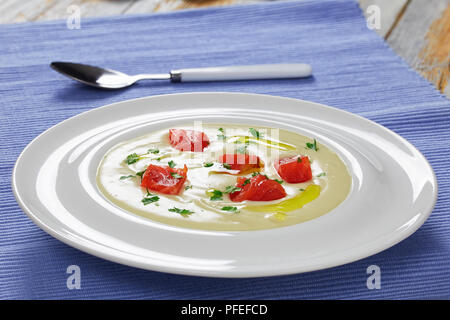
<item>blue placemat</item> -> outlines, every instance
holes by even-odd
[[[101,298],[174,299],[219,298],[329,299],[358,298],[450,298],[450,178],[450,103],[427,82],[407,66],[374,32],[369,30],[357,4],[351,1],[303,1],[183,11],[165,14],[81,20],[81,29],[68,29],[65,21],[0,26],[0,299]],[[86,110],[114,102],[148,95],[190,91],[232,91],[262,93],[305,99],[338,107],[367,117],[393,130],[409,140],[429,159],[437,174],[440,191],[436,208],[424,226],[408,239],[382,253],[348,265],[311,273],[259,279],[218,279],[183,276],[140,270],[105,261],[67,246],[43,232],[28,219],[15,202],[10,185],[12,167],[21,150],[37,135],[54,124]],[[172,68],[267,63],[294,61],[310,63],[314,69],[314,77],[302,80],[248,81],[221,83],[193,83],[179,84],[146,82],[121,91],[101,91],[79,85],[57,74],[47,66],[53,60],[76,61],[109,67],[131,73],[147,72],[166,72]],[[368,290],[366,268],[373,263],[381,267],[381,290]],[[81,290],[68,290],[66,267],[77,264],[81,269]]]

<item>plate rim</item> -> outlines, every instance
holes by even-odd
[[[206,277],[231,278],[267,277],[303,273],[321,270],[335,267],[358,261],[384,251],[406,239],[418,230],[430,216],[436,204],[438,196],[438,186],[436,174],[432,166],[423,154],[411,143],[400,135],[386,127],[374,121],[352,112],[335,107],[307,100],[275,95],[243,92],[209,91],[204,92],[188,92],[153,95],[119,101],[93,108],[82,112],[63,120],[40,133],[27,144],[16,159],[12,172],[11,185],[14,196],[20,207],[31,220],[43,231],[65,244],[84,252],[103,259],[132,267],[153,271],[183,275]],[[273,270],[266,272],[236,271],[236,269],[217,271],[190,269],[171,266],[167,267],[135,261],[102,251],[97,250],[84,241],[71,239],[70,233],[61,233],[45,223],[28,207],[20,195],[17,185],[16,176],[17,168],[23,157],[31,145],[58,127],[63,125],[67,122],[110,107],[118,104],[134,102],[141,100],[170,96],[185,96],[187,95],[228,95],[251,96],[273,99],[282,99],[296,103],[302,102],[341,112],[369,123],[390,134],[395,136],[403,143],[417,152],[428,167],[432,175],[433,198],[429,206],[420,214],[419,219],[415,220],[410,227],[395,233],[397,236],[392,237],[393,234],[388,234],[388,240],[360,254],[348,255],[340,259],[334,259],[333,262],[322,263],[320,267],[289,267],[278,272]],[[356,246],[351,251],[357,251],[362,246]]]

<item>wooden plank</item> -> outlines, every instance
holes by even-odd
[[[43,0],[29,0],[25,1],[11,0],[2,0],[0,3],[0,23],[8,23],[27,22],[36,20],[40,14],[53,5],[53,1]]]
[[[134,14],[154,12],[165,12],[184,9],[188,9],[206,7],[219,6],[243,4],[247,4],[265,1],[268,0],[150,0],[148,1],[136,1],[127,9],[126,14]]]
[[[388,37],[387,41],[394,51],[401,56],[415,69],[428,80],[433,83],[438,90],[450,97],[450,90],[447,85],[449,81],[450,39],[450,0],[431,0],[425,1],[415,0],[411,0],[407,6],[403,15]]]
[[[450,5],[448,5],[441,17],[432,23],[425,37],[426,43],[419,53],[418,57],[421,61],[419,69],[420,73],[431,82],[435,84],[436,88],[446,95],[448,97],[450,97],[450,86],[448,85],[450,78]]]
[[[68,8],[71,6],[76,6],[80,9],[81,17],[99,17],[104,16],[119,15],[126,11],[129,6],[133,4],[136,0],[110,1],[88,0],[44,0],[49,3],[50,1],[51,5],[41,12],[39,16],[35,20],[43,20],[64,19],[69,16]]]
[[[113,1],[97,0],[3,0],[0,3],[0,23],[8,23],[27,22],[58,19],[64,19],[69,16],[68,7],[72,5],[76,5],[80,8],[82,17],[95,17],[125,14],[142,14],[146,13],[170,11],[183,9],[216,6],[220,6],[234,4],[247,4],[269,0],[144,0],[119,0]]]
[[[69,15],[68,8],[72,5],[77,5],[80,9],[82,17],[107,16],[110,15],[118,15],[123,13],[131,5],[137,0],[110,1],[88,0],[28,0],[24,1],[18,0],[2,0],[0,4],[0,23],[8,23],[27,22],[60,19],[66,19]]]
[[[80,7],[83,17],[105,16],[122,14],[126,13],[133,14],[169,11],[189,8],[193,8],[228,5],[233,4],[247,4],[270,0],[144,0],[123,0],[117,1],[95,0],[29,0],[25,1],[19,0],[2,0],[0,3],[0,23],[28,22],[32,21],[58,19],[65,19],[68,15],[67,8],[71,5],[76,5]],[[397,13],[407,0],[359,0],[360,5],[365,15],[368,6],[373,5],[379,6],[381,10],[381,29],[379,33],[384,35],[392,24]]]
[[[378,34],[384,38],[390,33],[398,18],[406,6],[409,0],[358,0],[360,6],[366,18],[372,13],[367,9],[372,6],[377,6],[380,11],[380,29],[374,29]]]

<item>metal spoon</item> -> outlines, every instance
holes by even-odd
[[[173,70],[166,74],[148,74],[130,75],[117,71],[88,65],[66,62],[52,62],[50,65],[53,69],[68,77],[88,85],[100,88],[113,89],[118,89],[127,87],[140,80],[169,80],[173,82],[223,81],[240,80],[272,79],[295,78],[309,77],[312,73],[311,65],[298,63],[284,64],[273,64],[241,66],[202,68],[196,68]]]

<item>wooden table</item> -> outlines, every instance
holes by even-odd
[[[450,0],[357,0],[366,17],[373,17],[377,5],[380,10],[380,28],[376,30],[387,42],[395,52],[405,59],[415,70],[435,85],[437,89],[450,98],[450,88],[448,84],[450,77]],[[244,4],[260,2],[270,0],[2,0],[0,4],[0,23],[12,23],[60,19],[66,19],[69,15],[68,7],[75,4],[80,9],[81,17],[91,17],[126,14],[139,14],[157,12],[164,12],[183,9],[236,4]]]

